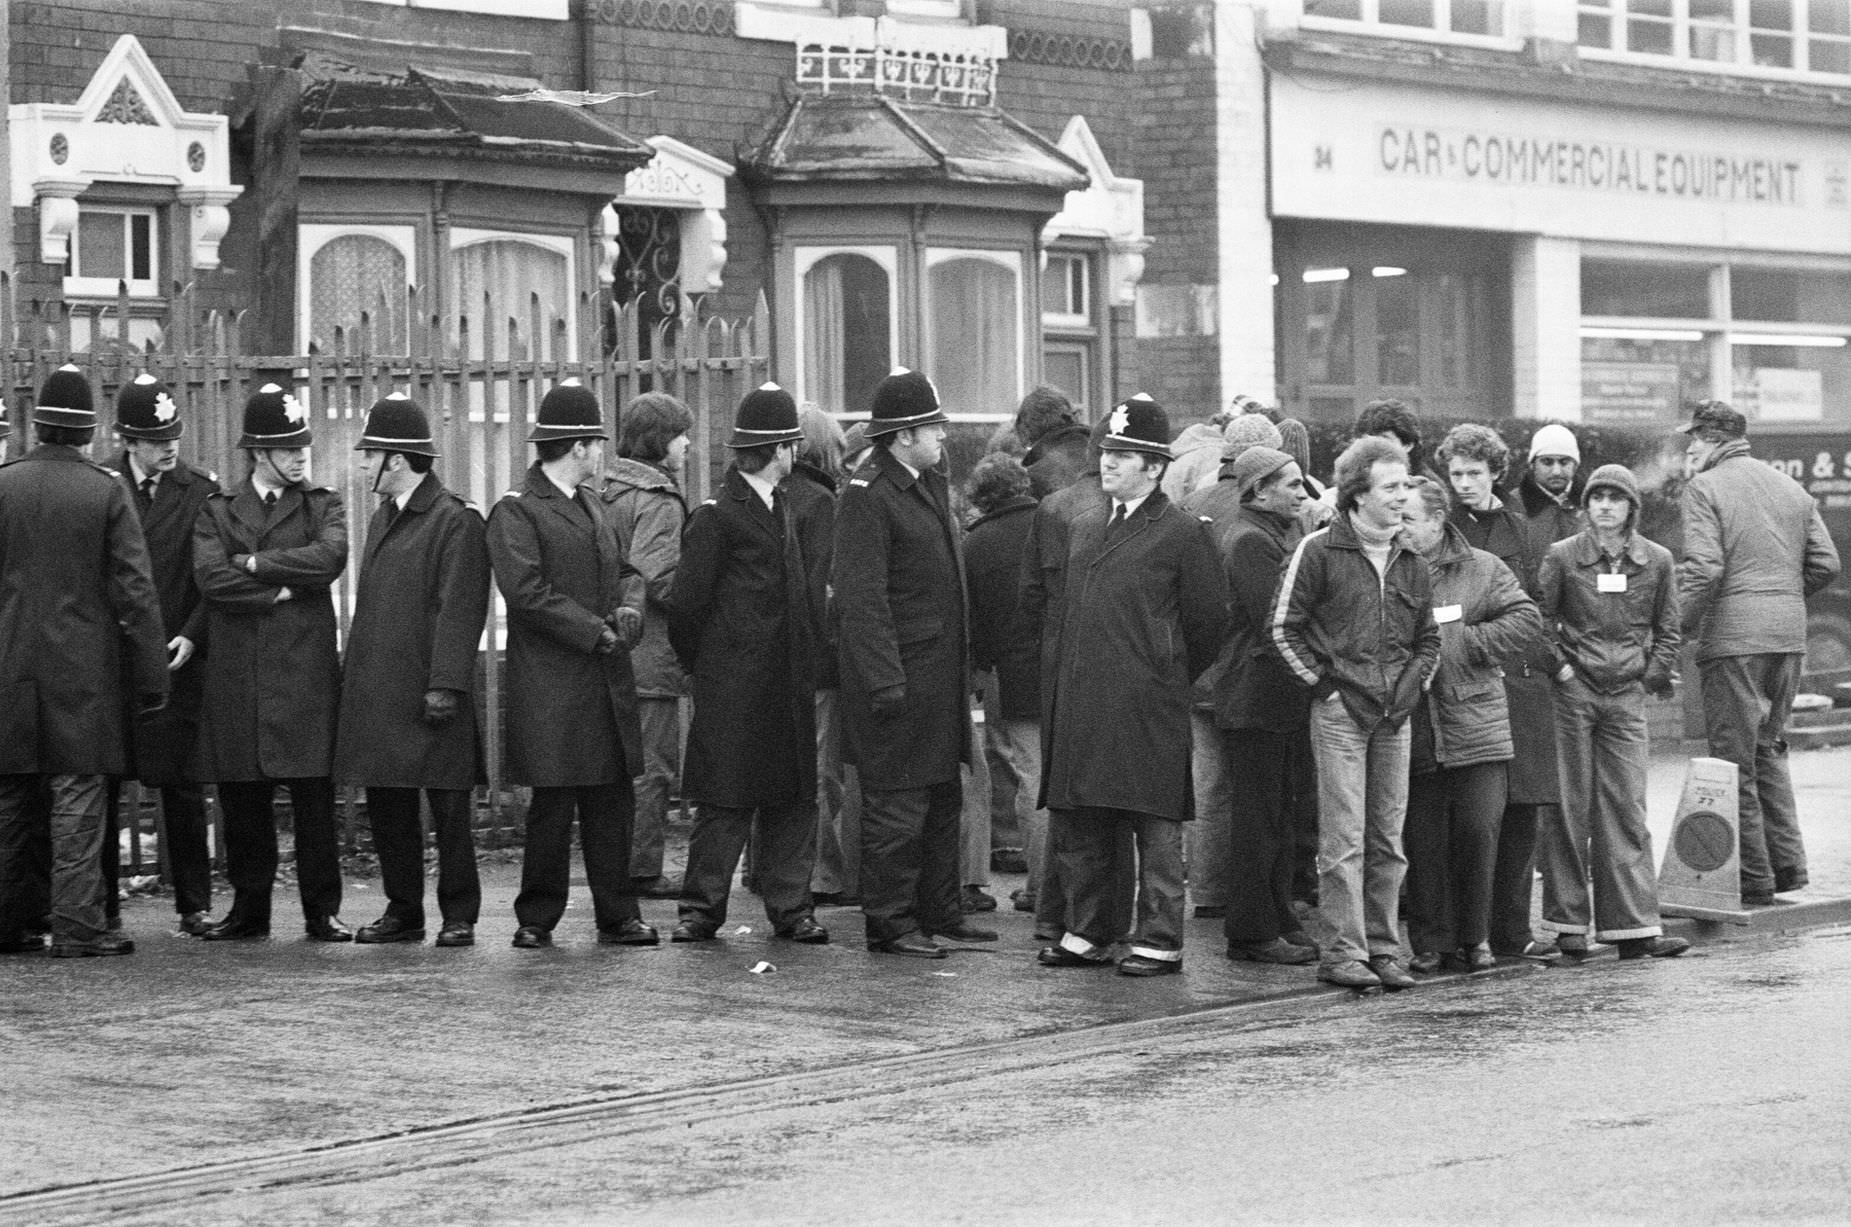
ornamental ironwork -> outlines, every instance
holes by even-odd
[[[1129,43],[1119,40],[1050,34],[1028,30],[1017,29],[1011,31],[1009,39],[1010,58],[1019,61],[1064,67],[1097,69],[1107,71],[1131,71],[1134,63]]]
[[[158,126],[158,122],[138,92],[133,87],[125,77],[118,85],[97,116],[97,122]]]
[[[681,215],[677,209],[617,205],[613,208],[617,216],[616,254],[612,271],[612,297],[619,306],[636,305],[639,340],[644,356],[649,356],[656,327],[666,321],[671,331],[681,319],[684,295],[680,281]]]
[[[721,35],[731,34],[733,27],[732,0],[596,0],[589,10],[593,17],[604,24],[676,32]]]
[[[877,93],[896,96],[909,101],[926,101],[968,106],[992,106],[995,98],[996,64],[988,55],[889,46],[847,47],[811,43],[798,45],[796,85],[826,93]]]

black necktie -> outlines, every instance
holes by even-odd
[[[389,529],[396,520],[401,510],[398,500],[394,497],[387,499],[383,506],[384,516],[384,528]]]
[[[158,480],[157,476],[151,475],[141,480],[140,487],[142,496],[146,503],[151,505],[154,498]]]
[[[1124,528],[1127,517],[1126,505],[1121,503],[1115,503],[1113,515],[1108,527],[1108,536],[1115,535]]]
[[[276,491],[266,491],[263,496],[263,502],[267,510],[273,508],[277,502],[279,496]]]

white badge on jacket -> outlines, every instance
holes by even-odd
[[[1599,573],[1597,577],[1597,591],[1601,593],[1625,593],[1627,589],[1627,575],[1620,573]]]
[[[1445,624],[1461,620],[1463,613],[1462,604],[1452,604],[1441,606],[1434,606],[1433,615],[1436,623]]]

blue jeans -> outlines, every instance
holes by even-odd
[[[1319,862],[1319,907],[1337,935],[1321,953],[1324,966],[1376,956],[1399,957],[1398,900],[1406,866],[1402,843],[1410,769],[1410,731],[1407,720],[1391,731],[1382,723],[1368,731],[1356,723],[1337,694],[1312,705],[1311,736],[1317,769],[1320,821]]]
[[[1223,735],[1212,712],[1198,708],[1191,711],[1192,748],[1191,769],[1195,809],[1194,821],[1188,824],[1185,843],[1189,895],[1196,906],[1225,906],[1229,903],[1230,839],[1235,781],[1231,774]]]

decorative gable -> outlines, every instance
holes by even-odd
[[[225,115],[184,111],[134,35],[120,36],[75,103],[16,103],[9,107],[12,150],[11,202],[16,207],[38,206],[40,261],[63,264],[78,214],[77,197],[97,182],[128,182],[173,187],[177,203],[191,207],[191,267],[203,270],[218,268],[218,245],[230,223],[227,206],[243,189],[231,183],[227,120]]]
[[[1083,116],[1076,115],[1068,122],[1057,147],[1087,170],[1089,186],[1067,193],[1061,211],[1043,228],[1043,245],[1065,236],[1104,239],[1107,258],[1106,279],[1111,305],[1129,306],[1135,303],[1135,291],[1144,271],[1144,253],[1153,241],[1144,231],[1143,181],[1115,175]]]
[[[680,280],[684,293],[695,294],[719,290],[727,257],[725,218],[726,182],[734,172],[730,164],[670,136],[660,135],[646,139],[656,153],[648,163],[627,173],[623,192],[614,203],[686,210],[681,223]],[[606,253],[603,265],[607,282],[617,255],[617,219],[613,208],[607,208],[604,223]]]

